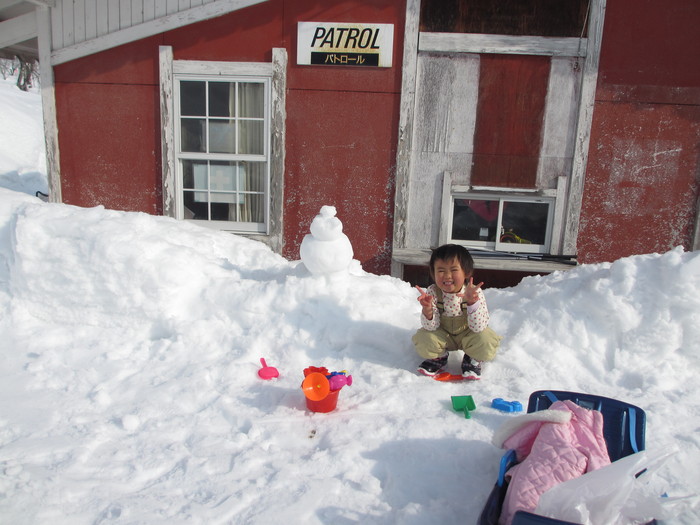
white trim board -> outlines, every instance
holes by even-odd
[[[36,15],[34,11],[29,12],[29,13],[0,22],[0,49],[8,47],[30,39],[36,37],[38,33]]]
[[[163,216],[175,217],[176,201],[176,174],[174,137],[172,133],[161,132],[162,189]],[[174,111],[173,104],[174,97],[173,90],[173,57],[172,46],[159,46],[159,66],[160,82],[159,80],[161,130],[170,130],[173,126]]]
[[[53,51],[51,55],[51,65],[54,66],[115,47],[198,22],[220,16],[247,7],[261,3],[268,0],[219,0],[214,2],[195,7],[150,21],[141,23],[92,39],[88,40]]]
[[[62,202],[62,195],[60,165],[60,154],[56,110],[54,77],[49,58],[50,54],[51,28],[50,10],[47,6],[36,9],[38,33],[38,42],[39,62],[41,81],[41,96],[46,154],[46,163],[49,193],[49,201],[56,203]]]
[[[407,248],[407,229],[410,175],[415,107],[417,60],[417,44],[419,32],[420,0],[407,0],[404,40],[401,93],[395,183],[393,244],[394,248]],[[392,262],[392,275],[400,274],[401,268],[395,268]]]
[[[569,184],[565,226],[563,233],[562,246],[563,253],[572,254],[577,253],[577,242],[583,197],[585,173],[587,166],[592,122],[596,91],[606,5],[606,0],[592,0],[590,6],[587,56],[583,68],[583,76],[581,84],[580,108],[576,130],[576,137],[572,169]]]
[[[582,57],[586,56],[587,38],[564,37],[513,36],[507,35],[447,33],[421,32],[419,40],[419,51],[429,52],[472,53],[478,54],[485,53],[516,54],[556,56],[575,56]]]

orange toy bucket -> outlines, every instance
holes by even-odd
[[[328,395],[324,398],[320,400],[315,401],[310,399],[306,396],[306,405],[309,410],[313,412],[325,413],[330,412],[336,409],[338,397],[340,390],[334,391],[329,391]]]
[[[311,411],[325,413],[333,411],[336,408],[339,390],[333,391],[330,390],[330,384],[327,378],[322,371],[318,372],[311,370],[326,370],[324,369],[312,369],[305,369],[306,376],[301,386],[305,396],[307,408]]]

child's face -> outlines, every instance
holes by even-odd
[[[437,259],[434,264],[433,272],[436,285],[442,290],[447,293],[458,293],[462,288],[464,284],[471,276],[471,273],[467,275],[456,257],[449,260]]]

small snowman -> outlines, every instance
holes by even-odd
[[[332,206],[323,206],[318,214],[313,220],[310,227],[311,234],[307,234],[303,239],[300,249],[301,260],[309,271],[315,275],[333,274],[347,270],[353,259],[354,252],[348,237],[342,232],[343,228],[342,222],[336,216],[336,208]]]

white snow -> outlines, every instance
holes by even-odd
[[[41,102],[37,88],[30,88],[30,92],[24,92],[16,87],[16,76],[4,79],[0,77],[0,186],[35,195],[37,190],[47,194],[46,165]]]
[[[312,275],[300,261],[287,261],[260,243],[163,217],[46,203],[34,197],[34,173],[44,174],[38,93],[21,93],[7,80],[0,83],[0,265],[0,522],[16,524],[220,524],[382,524],[475,523],[495,480],[502,451],[490,444],[494,431],[512,416],[489,407],[493,397],[526,402],[530,393],[539,389],[575,390],[619,399],[641,406],[647,413],[647,450],[651,453],[679,450],[657,476],[670,497],[697,493],[700,482],[700,255],[678,249],[529,278],[513,289],[485,289],[494,329],[505,337],[500,352],[480,382],[443,384],[418,375],[410,337],[419,326],[418,291],[396,278],[366,274],[354,263],[346,275]],[[354,382],[341,390],[337,411],[326,414],[308,412],[300,385],[308,365],[348,371]],[[451,409],[450,395],[473,395],[477,407],[469,419]],[[258,377],[261,357],[280,371],[280,377],[266,382]],[[695,525],[700,515],[696,506],[670,521]]]

